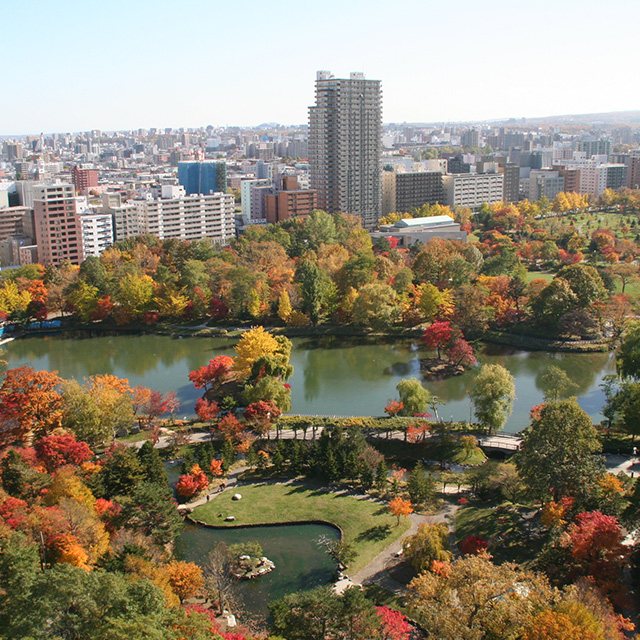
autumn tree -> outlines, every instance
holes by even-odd
[[[62,381],[55,372],[35,371],[30,367],[23,366],[5,372],[0,390],[0,447],[22,441],[32,436],[41,437],[61,426],[63,413],[60,389]]]
[[[397,517],[397,525],[399,525],[401,516],[408,516],[413,512],[413,508],[411,502],[402,498],[398,496],[392,499],[389,504],[389,511]]]
[[[190,598],[196,597],[200,592],[204,584],[204,578],[201,568],[193,562],[186,562],[174,560],[167,564],[166,568],[169,575],[169,582],[173,591],[178,597],[181,603]]]
[[[449,534],[448,527],[444,524],[439,523],[435,524],[424,524],[420,525],[416,534],[409,536],[403,540],[403,553],[415,570],[419,573],[430,569],[434,561],[445,562],[449,562],[452,556],[449,547]]]
[[[488,428],[489,432],[496,431],[502,429],[512,410],[515,393],[515,386],[513,377],[507,369],[500,365],[483,365],[474,381],[469,393],[471,399],[474,406],[474,411],[477,418],[482,425]]]
[[[425,571],[409,584],[412,596],[409,606],[410,615],[433,637],[442,640],[459,640],[463,638],[518,638],[524,628],[529,625],[537,613],[553,602],[554,595],[545,578],[539,574],[524,570],[509,562],[498,566],[492,564],[489,555],[482,554],[463,556],[452,563],[450,571],[437,573]]]
[[[232,369],[234,365],[234,359],[228,356],[218,356],[210,360],[208,364],[196,370],[190,372],[188,376],[190,380],[197,389],[204,389],[205,391],[218,386],[230,379]]]
[[[35,447],[36,453],[39,459],[45,466],[49,474],[58,468],[67,465],[71,465],[78,466],[90,459],[93,455],[92,451],[86,443],[77,441],[75,435],[66,433],[56,433],[44,437],[39,440]]]
[[[239,380],[244,380],[250,375],[253,364],[257,359],[265,355],[274,354],[280,350],[281,346],[277,339],[260,326],[244,332],[238,343],[234,348],[237,354],[233,364],[233,368]]]
[[[440,352],[449,342],[454,334],[450,322],[446,321],[439,321],[432,324],[424,330],[421,340],[430,349],[435,349],[437,353],[437,357],[440,358]]]

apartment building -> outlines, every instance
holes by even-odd
[[[483,203],[490,203],[502,201],[504,194],[504,173],[472,174],[462,173],[442,176],[443,183],[446,196],[446,204],[452,207],[468,207],[472,209],[479,209]]]

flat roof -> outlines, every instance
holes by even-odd
[[[454,223],[454,221],[449,215],[440,215],[434,216],[417,218],[401,219],[400,221],[396,222],[394,226],[401,227],[407,227],[430,226]]]

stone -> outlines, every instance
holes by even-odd
[[[225,519],[225,521],[232,522],[230,521],[235,521],[235,516],[227,516]]]
[[[242,495],[238,493],[237,493],[233,495],[232,500],[236,500],[234,501],[240,500],[242,499]]]

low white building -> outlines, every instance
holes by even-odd
[[[434,237],[438,237],[446,239],[466,241],[467,233],[461,230],[460,225],[447,215],[404,219],[393,224],[381,225],[379,231],[370,234],[373,241],[381,237],[388,238],[393,237],[397,239],[399,247],[407,247],[416,243],[424,243]]]

